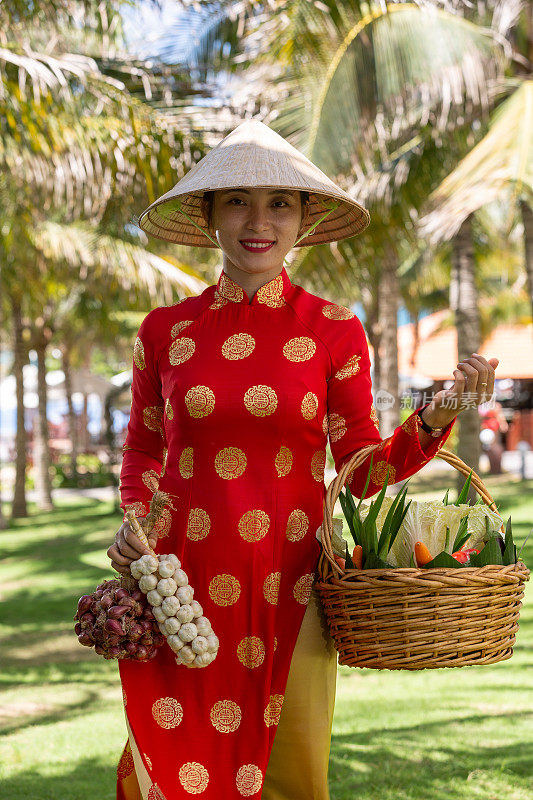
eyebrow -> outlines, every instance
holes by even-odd
[[[278,194],[285,194],[293,197],[296,190],[282,189],[274,189],[269,191],[269,195]],[[243,188],[235,188],[231,189],[222,190],[222,194],[225,194],[233,192],[240,192],[248,194],[251,194],[250,190]]]

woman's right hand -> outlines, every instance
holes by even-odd
[[[114,544],[107,550],[107,554],[111,560],[112,567],[118,572],[122,574],[130,574],[129,565],[135,560],[139,559],[142,555],[149,554],[150,550],[141,541],[133,531],[128,521],[124,521],[118,531],[116,532]],[[158,538],[152,534],[148,539],[150,546],[154,548]],[[136,517],[141,525],[144,517]]]

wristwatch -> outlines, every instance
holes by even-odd
[[[426,406],[417,412],[417,422],[418,426],[422,428],[428,434],[435,438],[441,436],[445,427],[433,428],[426,423],[421,416],[422,412],[428,406]]]

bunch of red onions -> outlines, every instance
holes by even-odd
[[[83,596],[79,599],[75,618],[75,631],[81,645],[95,648],[95,652],[107,659],[127,659],[139,661],[148,661],[155,657],[158,648],[164,644],[165,638],[159,631],[150,606],[145,596],[134,582],[130,582],[133,587],[130,591],[117,580],[108,580],[99,585],[92,594]]]

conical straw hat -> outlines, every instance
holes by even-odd
[[[207,222],[202,215],[200,202],[204,191],[233,188],[273,187],[295,189],[309,192],[309,227],[313,225],[333,203],[335,207],[310,233],[299,240],[294,246],[307,246],[330,242],[354,236],[364,230],[370,222],[369,212],[332,181],[302,153],[269,127],[257,119],[251,119],[240,124],[213,148],[169,191],[153,202],[140,216],[139,225],[147,233],[162,239],[185,245],[200,247],[217,247],[199,228],[207,231]]]

